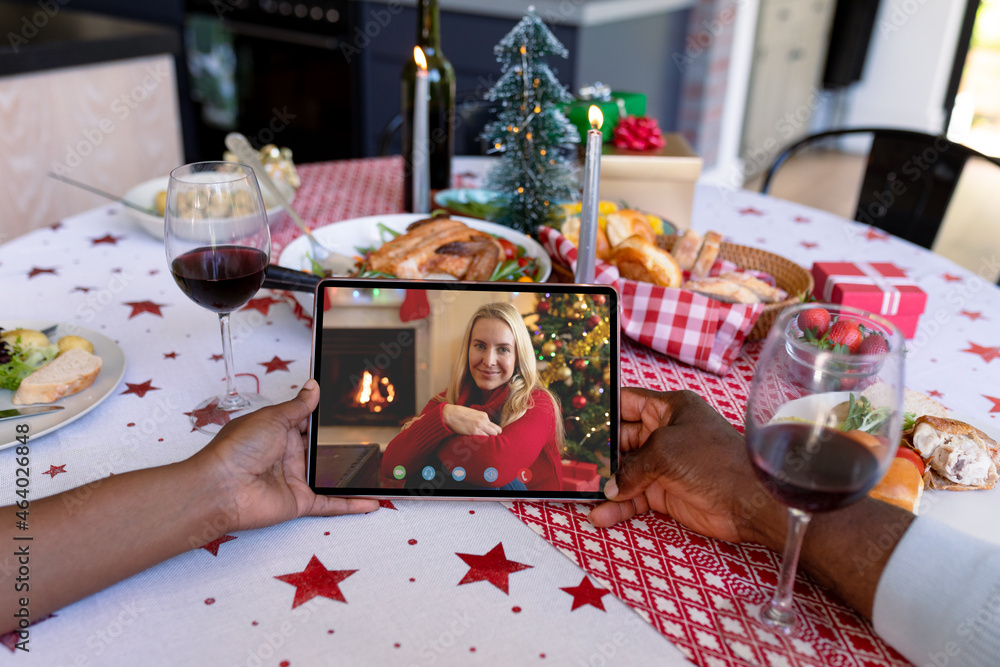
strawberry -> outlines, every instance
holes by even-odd
[[[829,328],[831,319],[831,315],[826,309],[820,308],[814,308],[804,311],[797,316],[797,323],[802,332],[811,331],[816,338],[822,338]]]
[[[862,343],[863,339],[857,323],[852,320],[845,320],[841,319],[832,324],[826,339],[835,345],[834,350],[838,352],[847,352],[854,353]]]
[[[881,334],[873,333],[863,339],[856,351],[857,354],[868,355],[884,355],[888,353],[888,348],[886,340]]]

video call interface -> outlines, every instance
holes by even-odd
[[[320,406],[313,417],[310,448],[310,484],[317,492],[390,496],[463,496],[597,498],[617,464],[617,368],[618,302],[613,289],[597,286],[572,286],[572,292],[553,291],[554,286],[532,285],[518,291],[486,285],[413,289],[411,284],[380,280],[377,288],[368,281],[340,281],[323,292],[317,318],[313,372],[321,388]]]

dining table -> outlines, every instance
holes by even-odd
[[[755,617],[776,584],[780,555],[758,544],[733,544],[700,536],[664,514],[646,513],[607,530],[590,525],[586,503],[393,500],[368,515],[305,517],[271,527],[225,535],[190,550],[42,618],[33,618],[26,652],[13,632],[0,638],[1,665],[233,665],[291,667],[310,665],[529,665],[694,664],[704,667],[759,665],[872,667],[910,664],[875,633],[870,623],[805,573],[797,574],[794,604],[802,619],[801,630],[791,638],[768,631]],[[30,498],[62,494],[68,506],[88,499],[84,485],[126,472],[181,461],[203,448],[212,437],[192,428],[191,415],[199,401],[225,387],[222,349],[215,317],[182,295],[168,269],[162,240],[140,230],[116,202],[59,221],[0,244],[0,327],[27,320],[108,339],[124,358],[107,392],[72,420],[31,438]],[[699,182],[695,189],[691,226],[792,259],[807,269],[816,261],[892,261],[929,295],[916,335],[907,341],[906,386],[935,399],[990,434],[1000,433],[1000,360],[1000,290],[991,280],[999,258],[984,256],[975,271],[872,227],[812,208],[740,189]],[[279,401],[291,398],[310,376],[311,313],[287,293],[262,290],[231,317],[238,385]],[[402,212],[404,170],[399,156],[297,165],[301,181],[293,206],[313,229],[359,217]],[[761,343],[746,341],[725,376],[699,370],[625,338],[620,347],[620,383],[662,391],[693,389],[740,430]],[[975,520],[1000,506],[995,490],[959,494],[927,491],[919,510],[1000,544],[1000,522]],[[15,447],[0,449],[0,506],[16,501]],[[288,219],[272,227],[272,260],[301,233]],[[459,186],[475,185],[482,174],[456,157],[454,176]],[[0,568],[14,567],[13,547],[1,547]]]

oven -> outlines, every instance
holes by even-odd
[[[191,93],[197,114],[196,130],[198,153],[193,159],[221,159],[226,133],[236,130],[246,135],[255,147],[271,144],[290,148],[297,163],[354,157],[360,155],[356,72],[343,48],[349,38],[352,6],[350,0],[188,0],[185,24],[185,45],[191,80]]]

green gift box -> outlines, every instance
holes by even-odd
[[[587,132],[591,129],[589,118],[589,109],[591,105],[597,105],[604,117],[602,128],[603,139],[606,143],[612,139],[614,130],[617,126],[620,119],[625,116],[644,116],[646,111],[646,103],[647,99],[646,94],[617,91],[610,91],[610,99],[595,99],[582,96],[575,101],[567,105],[564,110],[568,118],[579,130],[581,137],[581,142],[586,143]]]

